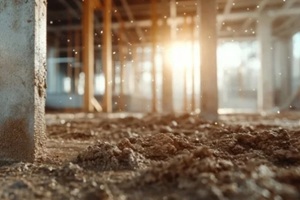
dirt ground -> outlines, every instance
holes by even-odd
[[[208,122],[195,115],[163,116],[147,115],[143,117],[138,116],[112,115],[52,114],[47,114],[47,133],[48,137],[45,147],[45,153],[34,163],[0,163],[0,199],[121,199],[161,199],[165,200],[204,199],[300,199],[300,113],[287,113],[273,116],[243,115],[232,115],[222,116],[218,122]]]

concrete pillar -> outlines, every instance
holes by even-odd
[[[119,53],[120,69],[120,88],[119,101],[118,105],[119,109],[119,111],[124,111],[125,109],[125,101],[124,97],[125,93],[125,58],[124,39],[122,36],[124,32],[124,28],[125,27],[121,26],[120,31],[119,49]]]
[[[156,57],[157,47],[156,49],[157,41],[157,0],[151,0],[151,8],[152,28],[151,34],[152,42],[151,63],[152,61],[152,112],[157,112],[157,94],[156,75]]]
[[[143,95],[141,95],[142,93],[141,91],[143,90],[141,82],[142,83],[143,83],[142,78],[143,72],[144,72],[145,56],[145,44],[142,44],[141,47],[141,52],[139,58],[139,72],[140,84],[138,85],[139,93],[137,94],[139,98]]]
[[[258,89],[257,93],[258,97],[258,111],[266,111],[272,109],[274,106],[274,94],[273,77],[272,56],[273,52],[272,43],[272,18],[267,15],[263,14],[258,18],[257,31],[257,37],[259,48],[260,70],[260,74],[258,84]]]
[[[195,53],[195,26],[194,17],[192,17],[191,26],[190,25],[191,41],[191,51],[192,57],[191,55],[192,60],[191,62],[192,66],[191,75],[192,87],[191,104],[191,108],[192,112],[195,111],[196,107],[195,96],[195,55],[194,57]]]
[[[174,112],[173,111],[173,101],[172,72],[172,67],[170,61],[170,54],[169,56],[170,48],[170,42],[171,44],[170,35],[171,33],[166,21],[165,21],[163,30],[164,40],[163,38],[164,44],[163,58],[162,75],[162,102],[162,106],[163,112],[170,113]]]
[[[274,43],[274,52],[273,56],[275,72],[275,82],[274,91],[276,88],[277,100],[277,106],[281,107],[285,105],[291,94],[292,84],[292,79],[291,74],[292,76],[291,67],[291,59],[292,55],[291,46],[291,38],[287,37],[281,37],[276,39]]]
[[[139,67],[137,52],[137,46],[133,46],[132,51],[132,59],[133,63],[132,61],[133,71],[133,90],[136,95],[139,91],[138,89],[139,81]]]
[[[103,110],[108,113],[112,112],[112,30],[111,26],[112,14],[112,0],[107,0],[105,1],[103,17],[104,21],[103,40],[103,52],[102,56],[104,72],[105,72],[105,85],[104,104],[104,108]]]
[[[0,103],[1,110],[0,121],[0,160],[33,161],[35,157],[39,152],[45,137],[45,125],[44,116],[46,76],[46,1],[40,1],[31,0],[23,1],[16,1],[0,0],[0,25],[1,29],[0,34]]]
[[[216,14],[217,16],[216,7],[216,0],[209,0],[211,1],[203,0],[198,0],[199,4],[200,30],[201,60],[201,71],[200,69],[201,77],[201,105],[201,115],[207,119],[216,120],[218,116],[218,98],[217,75],[217,63],[216,59],[217,47],[217,35]]]
[[[183,112],[187,112],[188,110],[188,102],[187,81],[187,70],[189,66],[189,61],[185,61],[184,65],[182,66],[183,68],[183,78],[182,76],[183,82]],[[183,26],[183,32],[181,36],[181,40],[185,43],[189,40],[187,32],[188,32],[188,27],[187,18],[185,15]]]

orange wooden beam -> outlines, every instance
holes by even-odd
[[[83,45],[84,49],[83,50],[83,69],[85,76],[84,101],[84,111],[86,112],[90,112],[94,111],[94,108],[92,104],[92,99],[94,96],[94,22],[94,17],[92,0],[85,0],[83,3],[83,17],[82,15],[83,23],[83,29],[82,33]]]
[[[103,6],[100,0],[93,0],[93,6],[94,10],[100,10],[104,7]]]
[[[102,59],[105,76],[105,83],[104,104],[104,112],[108,113],[112,112],[112,38],[111,17],[112,11],[111,13],[112,4],[112,0],[106,0],[105,2],[103,15],[104,19],[103,41]]]

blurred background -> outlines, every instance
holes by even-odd
[[[109,11],[111,16],[111,44],[112,78],[111,82],[112,96],[112,111],[141,112],[152,112],[153,91],[156,91],[157,112],[189,112],[200,111],[201,94],[200,65],[202,59],[200,55],[201,43],[199,38],[201,33],[199,0],[113,0]],[[272,59],[269,68],[271,73],[263,75],[272,87],[271,95],[272,101],[271,109],[297,109],[300,99],[298,94],[300,79],[300,6],[300,0],[217,0],[216,8],[217,12],[217,83],[212,80],[211,84],[218,84],[218,112],[257,112],[259,108],[259,83],[262,78],[262,61],[266,53],[261,51],[260,46],[264,37],[269,37],[270,41],[267,56]],[[92,25],[84,24],[84,18],[88,15],[85,6],[90,0],[50,0],[48,4],[48,17],[47,21],[48,29],[48,49],[47,62],[48,66],[47,89],[47,100],[46,105],[47,111],[85,111],[84,100],[86,78],[85,67],[91,69],[92,73],[92,104],[95,110],[102,111],[105,88],[105,72],[103,56],[103,47],[105,42],[104,29],[105,25],[104,8],[107,1],[97,1],[93,4]],[[93,48],[89,52],[92,62],[84,65],[84,52],[86,48],[84,40],[92,37]],[[259,31],[270,35],[260,37]],[[90,32],[86,27],[92,28]]]

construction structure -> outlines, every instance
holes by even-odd
[[[39,136],[43,137],[44,127],[43,116],[44,112],[46,53],[47,47],[47,109],[67,109],[88,112],[154,112],[163,113],[200,111],[201,116],[216,121],[221,108],[240,109],[248,109],[254,112],[266,112],[291,106],[284,97],[293,96],[299,85],[293,85],[293,66],[299,67],[299,57],[294,59],[293,38],[299,29],[300,0],[237,0],[153,0],[149,1],[129,0],[86,0],[82,1],[76,0],[66,1],[62,0],[40,1],[29,0],[25,2],[0,0],[0,15],[1,19],[0,24],[3,29],[0,33],[1,38],[0,83],[0,105],[4,110],[1,116],[0,138],[4,141],[0,146],[0,157],[29,160],[33,159],[34,146],[40,146]],[[237,100],[228,100],[228,96],[232,97],[237,96]],[[17,147],[6,152],[7,146]],[[17,129],[13,124],[23,124]],[[24,144],[22,152],[17,149]],[[235,59],[238,55],[243,59]]]
[[[44,114],[46,87],[46,13],[47,6],[45,1],[0,1],[0,24],[2,27],[0,34],[1,39],[0,56],[0,82],[1,87],[0,96],[1,113],[0,122],[0,137],[1,141],[0,148],[0,156],[1,160],[5,159],[12,160],[22,160],[33,161],[36,153],[40,149],[45,138],[45,127]]]

